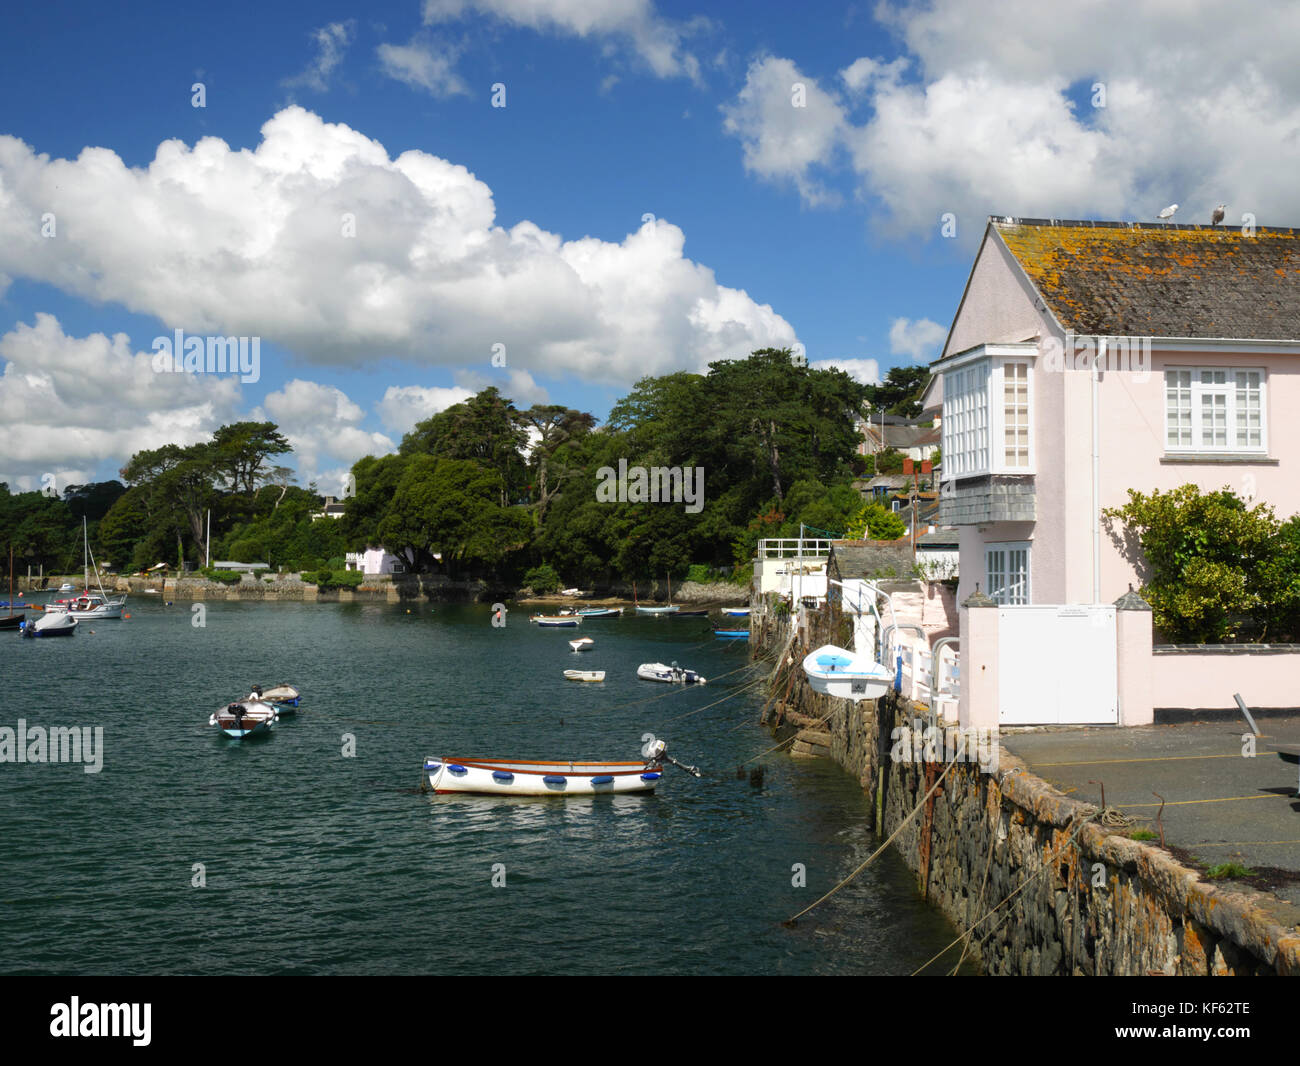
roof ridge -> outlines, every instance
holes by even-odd
[[[988,222],[999,229],[1018,226],[1115,229],[1166,231],[1183,230],[1187,231],[1210,230],[1229,232],[1241,232],[1249,227],[1220,224],[1216,226],[1198,223],[1174,223],[1158,221],[1120,220],[1089,220],[988,215]],[[1256,225],[1250,228],[1255,235],[1266,233],[1291,234],[1300,233],[1300,228]]]

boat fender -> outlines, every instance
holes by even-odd
[[[514,778],[514,773],[499,771],[493,771],[493,779],[505,783],[513,782]]]
[[[640,775],[643,781],[653,781],[661,778],[662,774],[658,772],[647,772]]]
[[[567,783],[567,778],[560,775],[546,775],[542,778],[544,783],[550,785],[563,785]]]
[[[595,785],[612,784],[614,780],[613,776],[609,775],[600,775],[591,778],[591,785]]]
[[[447,769],[454,774],[462,774],[467,773],[466,767],[458,764],[451,764],[447,764]]]

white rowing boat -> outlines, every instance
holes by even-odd
[[[275,707],[267,703],[252,701],[237,701],[231,703],[214,713],[209,720],[209,724],[220,728],[228,737],[239,739],[267,733],[278,720],[278,713]]]
[[[570,681],[594,683],[605,681],[606,671],[593,671],[565,670],[563,673],[565,678]]]
[[[539,762],[487,759],[469,759],[449,757],[426,757],[422,777],[422,789],[441,794],[461,792],[525,796],[563,795],[592,795],[614,793],[653,792],[662,775],[660,764],[653,760],[637,762]]]
[[[809,653],[803,661],[803,668],[812,688],[819,693],[857,701],[876,699],[886,694],[893,685],[893,672],[871,658],[833,645],[825,645]]]
[[[593,638],[583,637],[568,642],[574,652],[579,652],[589,650],[594,646]]]

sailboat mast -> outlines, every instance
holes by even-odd
[[[83,513],[83,588],[89,591],[89,561],[88,538],[87,519]]]

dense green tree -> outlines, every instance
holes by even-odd
[[[887,413],[915,419],[921,412],[920,398],[931,376],[927,366],[896,366],[888,370],[881,384],[866,387],[866,402],[876,411],[883,407]]]

